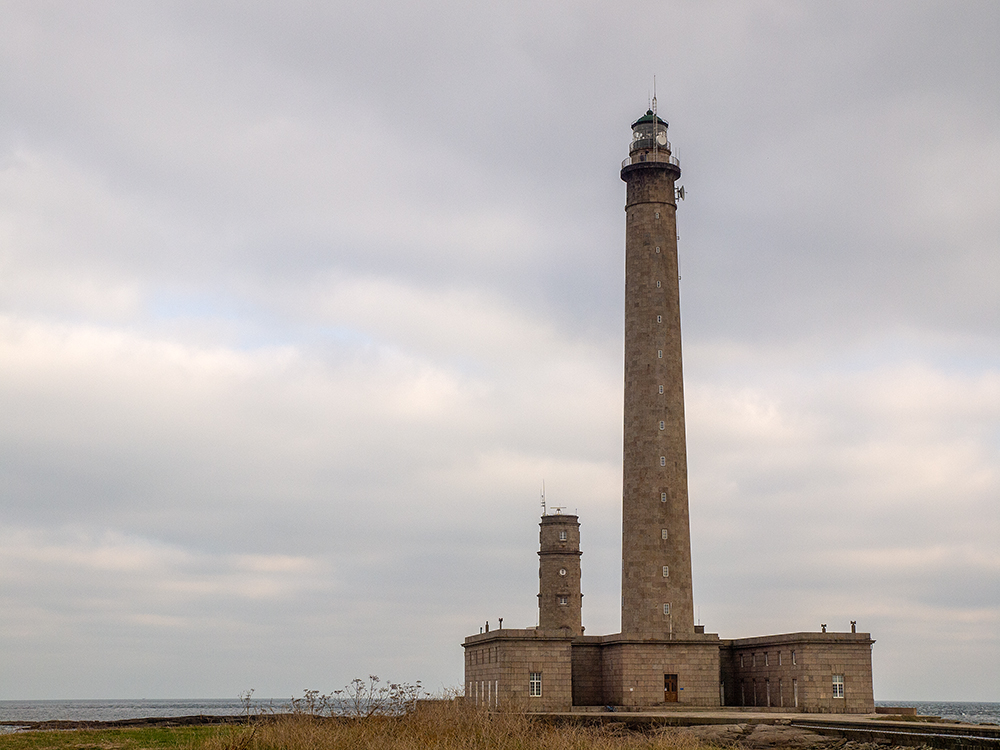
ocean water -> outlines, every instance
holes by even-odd
[[[59,700],[37,701],[0,701],[0,722],[31,722],[53,720],[88,721],[110,721],[124,719],[202,715],[238,716],[244,714],[248,708],[243,701],[236,699],[181,699],[177,700]],[[275,710],[282,710],[289,704],[287,699],[279,700],[253,699],[250,706],[251,713],[259,713]],[[11,727],[0,726],[0,732],[15,730]]]
[[[888,701],[878,700],[875,705],[883,706],[915,707],[918,714],[936,716],[949,720],[971,723],[990,723],[1000,725],[1000,703],[974,702],[925,702],[903,701]]]

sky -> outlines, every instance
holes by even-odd
[[[536,623],[538,514],[543,480],[548,502],[581,516],[584,622],[588,635],[619,631],[625,187],[619,176],[633,121],[646,111],[653,87],[683,171],[678,221],[696,619],[724,638],[850,627],[872,633],[876,700],[1000,700],[1000,146],[1000,5],[990,0],[562,2],[235,0],[0,0],[0,674],[0,699],[237,697],[243,691],[281,699],[373,674],[438,691],[462,685],[462,639],[486,623],[528,627]]]

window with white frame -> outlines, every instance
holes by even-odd
[[[529,675],[529,697],[542,697],[542,672],[531,672]]]
[[[834,674],[832,677],[833,698],[844,698],[844,674]]]
[[[567,532],[565,531],[560,531],[559,534],[559,540],[562,541],[566,541],[567,539]]]
[[[670,615],[670,603],[664,603],[663,606],[663,614],[666,615]]]
[[[664,565],[663,567],[662,565],[662,577],[667,578],[665,577],[669,577],[669,566]]]
[[[568,605],[568,597],[564,596],[559,596],[558,599],[559,604],[563,606]]]
[[[662,527],[661,532],[661,539],[666,540],[668,539],[668,529]]]

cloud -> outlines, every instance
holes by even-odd
[[[858,620],[876,635],[876,698],[998,698],[983,669],[996,663],[998,490],[997,227],[997,10],[986,4],[849,3],[821,9],[784,3],[552,4],[171,2],[40,5],[8,0],[0,39],[0,389],[0,500],[5,526],[0,591],[4,697],[290,694],[305,687],[336,688],[358,673],[450,686],[461,680],[460,638],[488,619],[529,626],[535,615],[537,494],[582,514],[587,633],[619,627],[623,188],[617,174],[631,121],[645,109],[652,73],[689,191],[679,215],[696,601],[708,628],[734,637]]]

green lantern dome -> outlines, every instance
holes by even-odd
[[[633,123],[631,127],[634,128],[639,125],[655,123],[660,124],[667,128],[668,123],[655,115],[650,108],[643,116]]]

